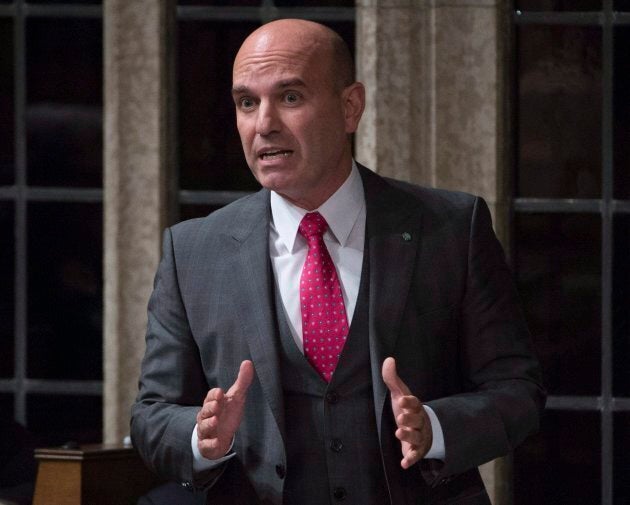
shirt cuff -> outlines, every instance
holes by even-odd
[[[234,442],[234,438],[225,456],[222,457],[215,460],[208,459],[201,455],[198,446],[197,424],[195,424],[191,438],[191,444],[193,456],[193,473],[199,473],[217,468],[222,464],[233,457],[236,453],[231,453]]]
[[[432,446],[424,457],[424,459],[438,459],[444,461],[445,457],[445,449],[443,432],[439,421],[434,411],[428,405],[423,405],[424,408],[430,420],[432,431]]]

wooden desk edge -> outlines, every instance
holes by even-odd
[[[139,458],[138,454],[132,446],[128,446],[115,444],[89,444],[80,446],[78,449],[69,449],[60,447],[46,448],[39,448],[35,450],[35,458],[38,460],[69,460],[76,461],[96,459],[102,460],[105,459],[122,459]]]

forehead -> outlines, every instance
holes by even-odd
[[[272,52],[263,52],[246,54],[236,60],[233,69],[233,78],[234,82],[266,76],[275,75],[286,77],[290,75],[308,73],[310,62],[309,58],[286,51],[274,51]]]
[[[238,86],[251,86],[263,78],[292,79],[297,78],[304,82],[312,81],[326,72],[326,67],[330,62],[329,57],[319,41],[298,40],[295,44],[291,44],[291,40],[265,37],[244,44],[236,57],[233,68],[233,85]]]

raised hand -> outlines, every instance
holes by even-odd
[[[198,446],[200,452],[203,457],[209,459],[217,459],[223,457],[229,449],[235,434],[242,420],[248,389],[254,379],[254,369],[252,361],[246,360],[241,363],[237,379],[225,394],[221,388],[213,388],[207,394],[202,407],[197,416],[197,424]]]
[[[389,357],[384,360],[382,368],[382,377],[390,392],[392,408],[397,427],[395,435],[401,442],[402,455],[401,466],[405,469],[409,468],[426,455],[432,444],[432,430],[430,420],[420,400],[412,394],[407,386],[398,375],[394,358]]]

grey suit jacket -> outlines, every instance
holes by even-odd
[[[393,503],[489,503],[475,467],[493,458],[506,454],[537,428],[544,397],[539,371],[503,252],[492,230],[488,209],[483,200],[467,194],[422,188],[383,178],[360,166],[367,202],[365,254],[369,254],[369,338],[375,411],[387,479]],[[222,503],[220,495],[232,494],[225,503],[252,503],[256,494],[261,503],[281,504],[285,464],[283,407],[273,296],[273,280],[268,251],[270,213],[269,192],[264,189],[202,218],[181,223],[165,231],[163,253],[149,305],[149,317],[139,396],[132,410],[131,438],[146,462],[161,475],[200,490],[212,486],[216,503]],[[244,418],[235,440],[236,457],[221,468],[202,476],[193,476],[190,440],[198,411],[209,388],[233,384],[242,359],[252,359],[257,374],[249,393]],[[444,432],[446,461],[425,461],[404,472],[399,468],[400,450],[396,443],[388,391],[381,378],[381,364],[388,355],[396,358],[399,374],[413,392],[436,412]]]

